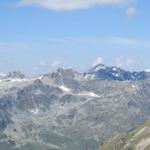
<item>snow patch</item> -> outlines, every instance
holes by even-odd
[[[39,110],[40,109],[34,109],[29,111],[33,114],[38,114]]]
[[[39,95],[44,93],[40,90],[40,89],[36,89],[34,92],[35,95]]]
[[[95,78],[95,74],[94,73],[91,77],[93,80]]]
[[[85,77],[86,79],[91,77],[91,74],[86,74]]]
[[[64,86],[60,86],[60,89],[66,92],[70,92],[72,90]]]
[[[121,75],[118,73],[112,73],[113,76],[119,77]]]
[[[85,96],[96,97],[99,98],[97,97],[101,97],[93,92],[84,92],[79,94],[81,96]]]
[[[44,76],[41,76],[37,78],[41,80],[43,77]]]
[[[92,97],[100,97],[98,95],[92,92],[89,92],[88,95]]]
[[[21,82],[26,81],[26,79],[22,79],[16,78],[15,79],[11,79],[10,82],[14,83],[15,82]]]
[[[118,73],[114,75],[117,77],[119,77],[121,75]]]
[[[117,70],[115,67],[111,69],[114,71],[118,71]]]
[[[86,74],[84,77],[87,79],[92,78],[90,79],[95,79],[96,78],[95,74]]]

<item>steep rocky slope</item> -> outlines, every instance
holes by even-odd
[[[123,134],[119,135],[114,138],[101,149],[104,150],[150,150],[150,122],[147,122],[145,123],[139,127],[136,128],[125,134]]]

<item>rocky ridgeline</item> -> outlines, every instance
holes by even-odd
[[[127,78],[123,80],[110,78],[97,78],[89,76],[87,77],[86,72],[84,75],[70,69],[59,69],[55,72],[34,78],[25,78],[25,76],[20,73],[12,73],[6,78],[0,80],[0,139],[1,137],[0,144],[1,150],[11,149],[16,150],[42,150],[97,150],[103,142],[112,137],[118,133],[126,132],[137,126],[145,121],[150,119],[150,82],[148,73],[144,72],[137,75],[139,79],[133,80]],[[107,70],[106,66],[101,65],[94,70],[100,73],[102,69]],[[119,72],[115,68],[110,69]]]

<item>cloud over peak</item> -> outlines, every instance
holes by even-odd
[[[65,11],[69,11],[81,9],[87,9],[95,6],[106,5],[121,6],[132,3],[133,2],[137,0],[18,0],[17,6],[19,7],[28,6],[35,6],[45,8],[50,10]]]
[[[104,58],[100,57],[98,57],[93,63],[92,67],[93,65],[93,67],[99,64],[103,64],[104,62]]]
[[[137,14],[138,10],[134,7],[129,7],[126,11],[126,15],[130,17],[132,17]]]
[[[118,57],[117,57],[115,62],[116,66],[121,67],[121,68],[124,67],[128,67],[135,64],[135,60],[131,58],[127,58],[122,56]]]

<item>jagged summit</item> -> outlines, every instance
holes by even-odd
[[[121,68],[114,66],[107,66],[103,64],[99,64],[82,74],[72,69],[69,69],[59,68],[54,72],[48,73],[41,76],[42,77],[48,77],[56,80],[57,83],[61,83],[62,85],[62,80],[67,80],[72,78],[73,79],[77,79],[81,80],[84,78],[102,80],[113,80],[124,81],[128,80],[131,81],[144,80],[150,77],[150,72],[146,71],[138,71],[140,72],[133,71],[135,72],[125,70]],[[9,74],[0,73],[0,77],[1,81],[3,79],[23,79],[27,77],[22,73],[19,71],[14,71],[12,72],[7,73]]]
[[[18,78],[22,79],[25,78],[25,75],[19,71],[12,71],[14,72],[10,72],[4,77],[7,78]]]
[[[106,65],[102,64],[97,64],[99,65],[94,66],[91,70],[95,71],[107,69],[108,67]]]
[[[118,67],[113,66],[109,67],[110,66],[106,66],[103,64],[99,64],[95,66],[91,69],[83,74],[85,78],[90,78],[95,79],[106,80],[104,79],[111,80],[117,80],[121,81],[128,80],[143,80],[148,78],[148,73],[144,71],[139,72],[135,72],[127,71]]]

